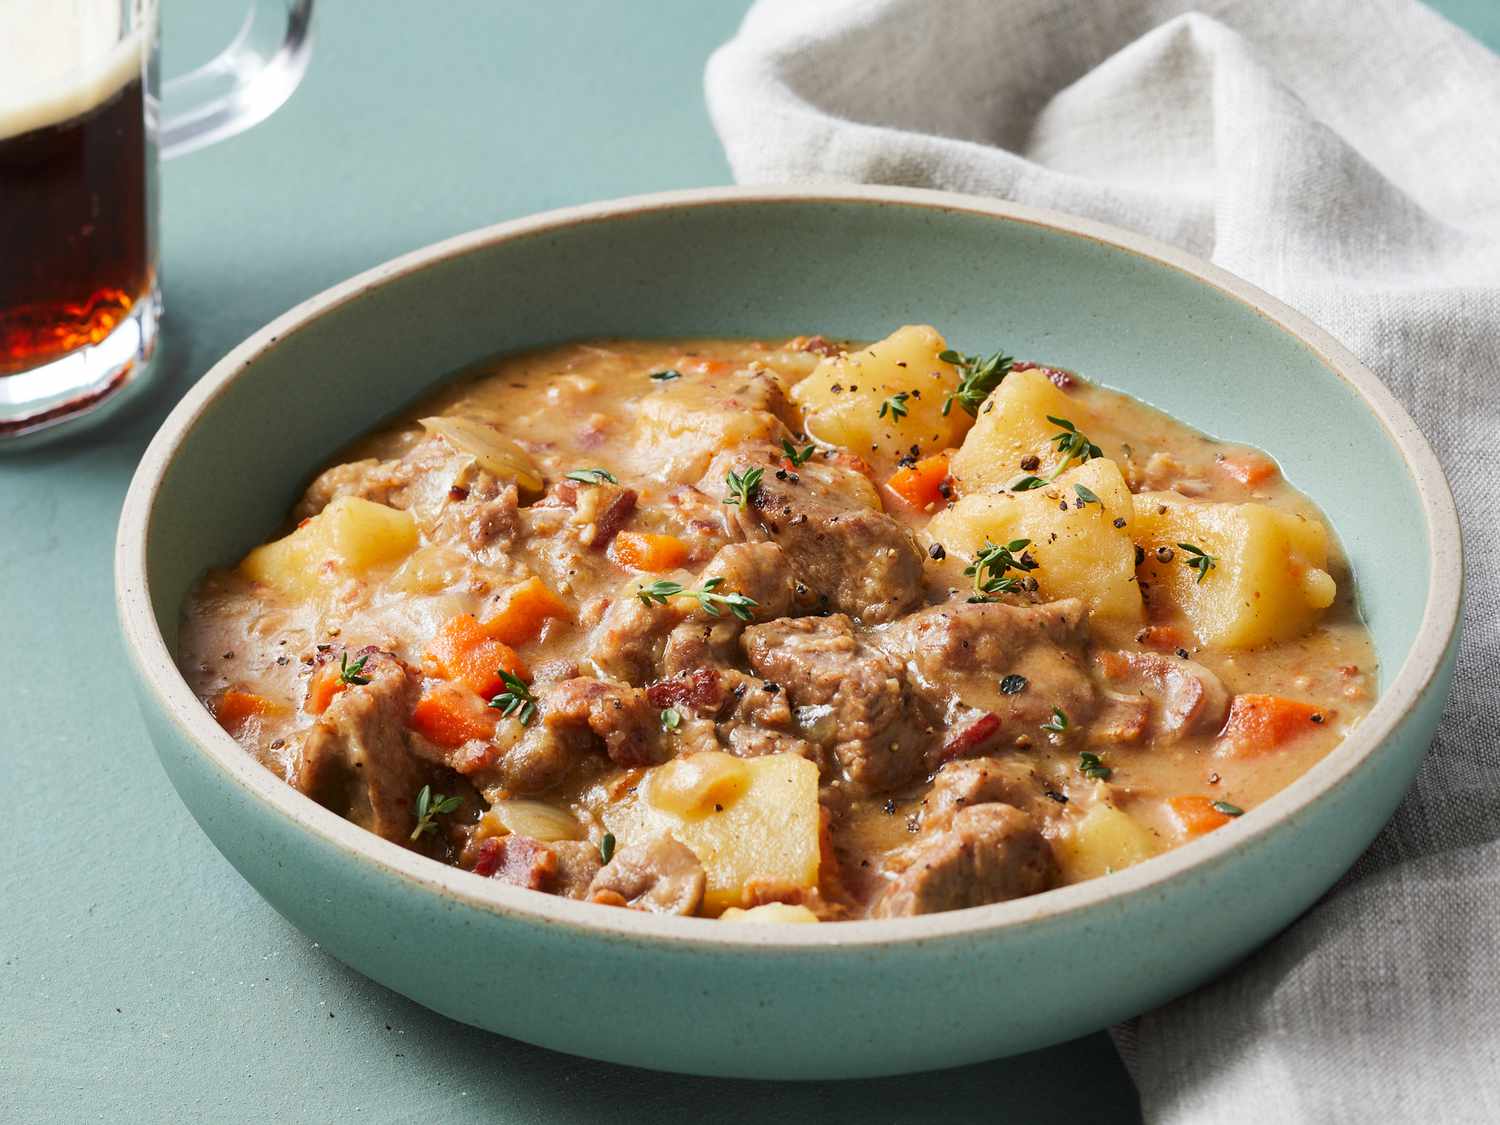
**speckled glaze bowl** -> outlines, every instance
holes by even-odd
[[[1165,1001],[1221,971],[1285,926],[1346,870],[1396,807],[1428,746],[1450,685],[1462,582],[1460,540],[1449,490],[1430,448],[1381,383],[1320,329],[1253,287],[1164,245],[1092,222],[976,198],[897,189],[709,190],[637,198],[556,212],[476,231],[397,259],[307,301],[242,343],[185,395],[145,454],[123,508],[116,561],[119,615],[150,733],[177,792],[218,848],[277,910],[346,964],[449,1017],[562,1051],[627,1064],[710,1075],[807,1078],[879,1075],[969,1063],[1081,1035]],[[310,474],[338,448],[451,373],[486,355],[588,335],[790,335],[804,331],[871,339],[912,320],[934,323],[963,348],[995,347],[1070,368],[1148,400],[1209,433],[1267,448],[1332,519],[1354,565],[1382,666],[1382,696],[1347,741],[1289,789],[1229,827],[1118,874],[1005,904],[901,920],[776,927],[648,915],[534,894],[436,863],[364,832],[310,801],[248,758],[198,703],[173,664],[182,602],[204,568],[231,561],[272,533]]]

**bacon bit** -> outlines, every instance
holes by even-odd
[[[297,527],[299,530],[310,523],[313,517],[305,517],[298,522]]]
[[[542,843],[529,837],[517,835],[506,835],[487,838],[478,848],[473,869],[474,873],[533,890],[547,890],[557,875],[556,855]]]
[[[536,502],[535,507],[548,508],[568,507],[573,508],[577,506],[578,486],[576,482],[564,479],[553,484],[547,493],[542,499]]]
[[[595,532],[591,546],[595,549],[604,549],[635,512],[638,499],[637,493],[631,489],[625,489],[613,498],[595,520]]]
[[[938,761],[945,762],[965,755],[975,750],[995,735],[1001,726],[1001,722],[998,716],[991,712],[985,712],[967,725],[953,734],[942,746],[938,756]]]
[[[787,350],[812,353],[827,357],[841,354],[845,350],[833,342],[820,335],[795,337],[787,343]]]
[[[600,413],[595,413],[588,418],[578,432],[577,437],[577,443],[580,448],[587,449],[596,449],[604,443],[611,421],[608,416]]]
[[[450,487],[448,495],[450,499],[456,502],[461,502],[467,499],[469,491],[466,487],[455,485]]]
[[[664,708],[687,702],[705,708],[716,708],[722,700],[722,694],[718,670],[711,667],[701,667],[686,675],[651,683],[646,690],[648,700],[653,707]]]

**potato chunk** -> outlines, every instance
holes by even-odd
[[[636,407],[633,442],[639,469],[658,479],[685,483],[697,480],[718,451],[753,443],[776,443],[787,431],[779,415],[787,409],[784,394],[775,376],[765,371],[744,370],[720,373],[691,374],[653,386]]]
[[[1336,596],[1335,582],[1325,569],[1328,564],[1328,531],[1322,523],[1256,503],[1209,503],[1190,500],[1170,491],[1137,495],[1137,538],[1146,556],[1139,572],[1153,599],[1161,598],[1185,615],[1201,643],[1232,648],[1246,648],[1297,637],[1311,627]],[[1199,547],[1217,560],[1201,580],[1181,542]]]
[[[959,494],[1001,489],[1027,472],[1020,467],[1023,458],[1036,455],[1041,465],[1030,473],[1049,478],[1064,460],[1051,438],[1061,430],[1048,416],[1070,420],[1080,432],[1091,432],[1093,419],[1082,405],[1059,389],[1038,369],[1010,373],[980,408],[975,424],[949,464]]]
[[[803,427],[812,439],[843,447],[867,457],[873,455],[893,460],[909,454],[911,445],[932,453],[958,444],[971,424],[970,416],[956,405],[945,417],[942,411],[947,395],[959,386],[957,369],[937,357],[947,346],[942,336],[931,326],[904,326],[874,345],[824,359],[808,377],[792,388],[791,399],[803,410]],[[880,411],[889,399],[890,403],[883,418]]]
[[[1082,817],[1067,824],[1054,842],[1054,851],[1067,882],[1077,882],[1124,869],[1152,856],[1159,849],[1150,832],[1137,820],[1111,803],[1102,801],[1093,805]]]
[[[400,561],[417,546],[418,532],[411,514],[354,496],[340,496],[328,504],[318,515],[309,519],[288,536],[252,550],[241,563],[241,571],[252,580],[265,583],[297,597],[310,597],[332,582],[352,576],[358,576],[375,567]]]
[[[665,831],[693,851],[703,865],[707,880],[702,914],[717,916],[728,907],[742,905],[745,886],[750,881],[764,881],[787,887],[813,887],[818,881],[819,841],[818,767],[797,755],[779,754],[743,760],[749,781],[731,801],[708,813],[692,810],[686,816],[653,805],[650,795],[654,787],[649,773],[636,799],[607,807],[603,812],[606,825],[624,844]]]
[[[981,493],[966,495],[933,518],[926,530],[928,540],[941,543],[947,552],[970,560],[986,541],[1000,545],[1022,537],[1032,540],[1026,550],[1039,565],[1028,576],[1036,579],[1040,593],[1048,600],[1075,597],[1087,603],[1095,616],[1133,622],[1141,619],[1144,610],[1136,575],[1133,530],[1135,515],[1133,499],[1115,462],[1097,458],[1067,471],[1049,487],[1021,493]],[[1081,486],[1099,502],[1085,502],[1076,489]]]

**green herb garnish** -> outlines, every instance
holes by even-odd
[[[454,796],[446,797],[440,794],[436,795],[432,793],[430,785],[424,785],[418,794],[415,807],[417,823],[410,836],[411,840],[416,841],[425,833],[436,830],[435,818],[440,815],[446,815],[458,809],[462,802],[460,797]]]
[[[347,651],[341,654],[341,662],[339,676],[340,682],[347,685],[363,686],[371,683],[371,678],[363,673],[369,654],[362,655],[355,662],[349,663]]]
[[[756,467],[745,470],[742,474],[731,470],[726,477],[726,483],[729,493],[722,502],[744,508],[748,505],[752,494],[758,489],[764,473],[762,468]]]
[[[1225,801],[1213,801],[1211,807],[1225,816],[1236,817],[1243,815],[1244,810],[1238,806]]]
[[[986,358],[967,355],[949,349],[940,353],[937,358],[958,368],[960,373],[959,387],[947,396],[941,412],[946,417],[955,401],[972,416],[977,416],[979,408],[987,397],[1010,372],[1014,362],[1013,358],[998,352]]]
[[[636,596],[647,606],[654,604],[666,605],[669,599],[678,595],[696,598],[704,610],[711,616],[718,617],[725,607],[737,618],[743,621],[752,621],[752,610],[758,606],[757,601],[739,593],[719,593],[718,588],[723,582],[723,578],[715,577],[705,582],[701,588],[696,590],[687,589],[680,583],[668,580],[658,580],[636,591]]]
[[[616,847],[616,838],[612,833],[606,832],[600,841],[599,852],[603,863],[608,864],[614,855]]]
[[[963,569],[963,574],[973,578],[975,593],[968,601],[973,602],[994,601],[996,595],[1015,591],[1022,588],[1022,580],[1006,575],[1007,570],[1026,572],[1036,569],[1037,563],[1023,552],[1032,542],[1028,539],[1016,539],[1000,547],[987,540],[975,555],[973,563]]]
[[[604,483],[619,484],[617,479],[610,471],[600,468],[569,471],[565,478],[581,483],[595,485]]]
[[[651,373],[648,377],[654,381],[663,382],[678,379],[682,377],[682,373],[678,370],[670,368]]]
[[[1189,567],[1197,571],[1198,575],[1196,582],[1200,584],[1206,577],[1209,571],[1217,565],[1218,558],[1209,554],[1193,544],[1178,542],[1177,546],[1189,556],[1183,560]]]
[[[1093,504],[1097,504],[1103,509],[1102,502],[1094,492],[1082,484],[1075,483],[1073,487],[1082,505]]]
[[[1050,481],[1034,475],[1025,475],[1011,485],[1009,490],[1015,492],[1029,491],[1046,486]]]
[[[799,467],[810,459],[816,451],[816,447],[810,443],[799,452],[793,444],[787,439],[782,439],[781,447],[794,468]]]
[[[895,419],[899,420],[908,414],[908,409],[906,405],[907,400],[911,397],[910,392],[900,392],[885,399],[880,406],[878,417],[885,418],[889,414]]]
[[[1105,765],[1103,763],[1097,754],[1087,751],[1082,751],[1079,756],[1079,770],[1084,776],[1094,780],[1108,781],[1112,775],[1112,769]]]
[[[681,713],[674,708],[666,708],[661,711],[660,716],[661,727],[663,731],[671,733],[677,732],[681,724]]]
[[[999,684],[1000,689],[1003,694],[1010,695],[1018,694],[1026,688],[1029,682],[1025,676],[1018,674],[1009,674],[1002,678]]]
[[[1067,716],[1060,708],[1054,707],[1052,711],[1052,717],[1049,722],[1041,725],[1041,729],[1050,733],[1059,734],[1064,733],[1070,729],[1070,723]]]
[[[1102,450],[1085,435],[1077,430],[1076,426],[1070,420],[1048,415],[1046,420],[1062,429],[1049,440],[1057,445],[1057,452],[1063,455],[1063,460],[1051,477],[1055,480],[1073,461],[1085,462],[1091,459],[1102,457]]]
[[[501,711],[502,717],[508,717],[514,714],[523,726],[528,725],[536,712],[536,701],[528,685],[522,680],[501,668],[499,675],[507,690],[494,696],[487,705]]]

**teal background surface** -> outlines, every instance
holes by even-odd
[[[324,0],[309,79],[280,113],[248,134],[169,164],[164,171],[163,265],[169,315],[155,390],[102,434],[0,461],[0,777],[6,812],[0,819],[0,1120],[564,1121],[569,1120],[1129,1120],[1137,1115],[1132,1088],[1104,1036],[1015,1059],[909,1079],[793,1086],[664,1077],[557,1055],[453,1024],[363,979],[325,955],[263,903],[197,830],[158,768],[129,695],[111,608],[110,552],[119,503],[142,448],[179,393],[243,336],[303,298],[393,255],[472,227],[555,206],[658,189],[726,182],[729,174],[703,108],[700,73],[708,52],[734,30],[742,3],[531,3],[470,0],[428,6]],[[237,2],[165,3],[167,73],[213,51],[237,26]],[[1485,0],[1447,0],[1436,6],[1492,44],[1500,43],[1500,6]],[[454,973],[504,970],[456,965]]]

